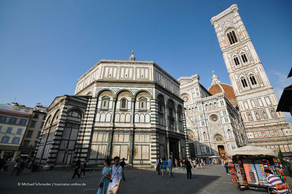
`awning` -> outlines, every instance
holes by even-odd
[[[252,146],[245,146],[237,149],[232,150],[225,153],[227,157],[228,156],[231,157],[235,155],[263,155],[276,156],[278,155],[278,151],[276,149],[272,149],[260,147]]]
[[[290,110],[289,106],[292,106],[292,85],[285,87],[284,90],[279,101],[278,106],[276,111],[289,112],[290,112]]]

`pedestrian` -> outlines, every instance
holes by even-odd
[[[200,164],[201,169],[203,169],[203,165],[204,163],[203,159],[201,159]]]
[[[197,162],[196,163],[197,165],[196,166],[198,170],[200,166],[200,160],[201,162],[200,158],[197,158]]]
[[[163,158],[162,161],[162,179],[165,173],[165,176],[167,172],[166,171],[167,164],[165,158]]]
[[[105,159],[104,164],[105,166],[102,171],[102,176],[101,180],[99,184],[99,188],[97,194],[107,194],[109,183],[110,185],[110,182],[112,174],[112,168],[110,167],[110,163],[111,163],[110,159]]]
[[[25,167],[25,163],[26,164],[23,158],[22,160],[21,158],[20,162],[20,166],[19,173],[22,172]]]
[[[160,174],[161,169],[160,168],[161,164],[159,159],[157,156],[156,163],[156,170],[158,174],[159,176]]]
[[[229,175],[228,164],[227,160],[225,160],[224,164],[225,162],[224,166],[226,170],[226,174]]]
[[[125,162],[125,158],[123,158],[121,163],[120,164],[121,168],[122,166],[123,171],[122,172],[123,179],[125,182],[124,170]]]
[[[75,177],[75,175],[77,175],[79,179],[80,177],[80,175],[78,171],[79,171],[81,165],[81,161],[78,157],[78,159],[75,164],[74,169],[74,173],[71,179],[74,179]]]
[[[16,174],[19,175],[20,164],[18,159],[17,158],[15,165],[14,163],[14,168],[10,175],[13,175],[14,172],[18,173]]]
[[[117,156],[115,157],[114,158],[114,164],[112,168],[112,174],[110,183],[108,187],[108,194],[118,194],[122,177],[122,173],[123,169],[122,168],[119,164],[119,162],[120,158]]]
[[[168,175],[169,178],[173,177],[172,168],[172,161],[171,157],[169,157],[168,161],[169,173],[169,177]]]
[[[187,176],[188,179],[192,179],[192,175],[191,168],[192,168],[191,164],[190,159],[188,160],[186,160],[186,164]]]
[[[278,189],[277,191],[276,185],[284,186],[282,185],[284,185],[281,179],[278,177],[274,175],[273,174],[270,169],[265,169],[265,172],[267,176],[268,187],[271,192],[269,193],[275,193],[284,194],[288,193],[288,190],[286,189]]]
[[[194,158],[192,162],[194,169],[196,168],[196,158]]]
[[[180,158],[179,163],[180,167],[182,167],[182,162],[183,162],[182,158]]]
[[[177,170],[178,165],[178,161],[175,157],[175,166]]]
[[[185,163],[185,159],[183,159],[182,162],[182,169],[184,170],[186,168]]]
[[[81,175],[83,171],[83,173],[82,177],[85,177],[85,171],[87,164],[86,160],[85,159],[81,166],[81,170],[80,175]]]

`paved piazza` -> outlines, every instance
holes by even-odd
[[[243,194],[264,193],[267,192],[249,191],[251,190],[243,191],[238,191],[237,186],[233,184],[230,175],[226,175],[224,167],[220,166],[208,166],[203,169],[192,169],[193,179],[187,179],[185,170],[180,169],[174,170],[174,178],[162,178],[153,170],[126,170],[125,174],[126,178],[126,181],[122,181],[121,186],[120,194],[169,194],[173,193],[180,194],[222,194],[220,193],[229,194],[234,194],[239,193]],[[97,192],[97,186],[101,176],[101,171],[91,172],[87,172],[86,177],[78,179],[70,179],[74,171],[47,171],[32,173],[26,169],[18,176],[14,175],[10,176],[10,174],[12,169],[10,165],[8,172],[0,172],[0,189],[3,194],[27,193],[32,194],[47,193],[45,194],[54,193],[61,193],[63,194],[68,193],[93,194]],[[49,183],[50,186],[17,186],[24,183]],[[51,186],[54,183],[80,184],[73,186]],[[290,185],[292,185],[292,179],[287,175],[287,180]]]

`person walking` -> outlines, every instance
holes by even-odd
[[[163,158],[162,161],[162,179],[165,173],[165,176],[167,172],[166,171],[167,164],[165,158]]]
[[[80,175],[81,175],[83,171],[83,173],[82,177],[85,177],[85,171],[87,164],[86,160],[85,159],[81,166],[81,170]]]
[[[178,166],[178,161],[175,157],[175,163],[176,171]]]
[[[125,162],[125,158],[123,158],[121,163],[120,164],[121,168],[122,166],[123,172],[122,170],[123,181],[125,181],[124,170]]]
[[[168,175],[169,178],[173,177],[172,168],[172,161],[171,157],[169,157],[168,161],[169,173],[169,177]]]
[[[22,160],[21,158],[20,163],[19,174],[22,172],[25,167],[25,163],[26,164],[23,158]]]
[[[14,163],[14,168],[10,175],[13,175],[14,172],[18,173],[16,174],[19,175],[20,164],[18,159],[17,158],[15,165]]]
[[[79,157],[75,164],[74,169],[74,173],[71,179],[74,179],[76,174],[77,175],[79,179],[80,177],[81,172],[80,175],[78,172],[80,168],[81,164],[81,159],[80,161]]]
[[[191,164],[190,159],[188,160],[186,160],[186,164],[187,176],[188,179],[192,179],[192,175],[191,168],[192,168]]]
[[[160,168],[161,164],[159,159],[157,156],[156,163],[156,170],[158,174],[159,176],[160,174],[161,169]]]
[[[119,163],[120,158],[117,156],[115,157],[114,158],[114,164],[112,168],[112,170],[111,183],[109,184],[107,193],[110,194],[118,194],[122,177],[122,174],[123,170]]]
[[[224,162],[225,163],[224,166],[226,170],[226,174],[229,175],[230,175],[228,167],[228,163],[226,159]]]
[[[102,176],[101,180],[99,184],[99,188],[97,194],[107,194],[109,183],[110,185],[110,181],[112,174],[112,168],[110,167],[110,163],[111,163],[110,159],[105,159],[104,164],[105,167],[103,168],[102,172]]]

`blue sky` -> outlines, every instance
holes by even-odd
[[[223,83],[230,83],[230,82],[214,29],[210,22],[211,18],[221,12],[219,4],[225,9],[234,4],[238,5],[240,14],[277,96],[279,97],[284,87],[291,84],[292,80],[286,79],[292,65],[292,40],[291,36],[292,26],[292,1],[250,0],[232,1],[196,0],[157,0],[137,1],[115,0],[78,0],[61,0],[36,0],[16,1],[0,0],[0,86],[1,90],[0,103],[10,103],[16,98],[16,102],[32,107],[38,102],[48,106],[56,96],[67,94],[74,94],[77,79],[101,59],[127,60],[133,49],[137,60],[148,61],[154,61],[177,79],[182,76],[190,76],[197,73],[201,76],[201,82],[207,89],[210,85],[213,70]]]

